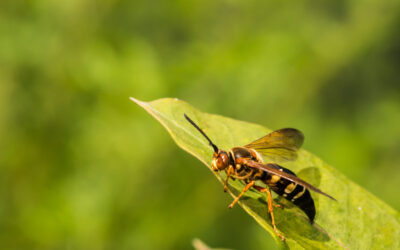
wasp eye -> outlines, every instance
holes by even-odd
[[[225,151],[219,152],[214,154],[212,162],[212,167],[214,171],[222,170],[229,166],[229,159],[228,155]]]
[[[228,156],[226,152],[223,152],[219,154],[217,161],[217,165],[218,169],[222,170],[223,169],[227,167],[228,165]]]

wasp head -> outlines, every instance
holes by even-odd
[[[215,152],[213,155],[212,164],[212,168],[214,171],[218,171],[223,170],[229,165],[229,157],[226,151],[222,150],[218,150],[218,152]]]
[[[208,137],[204,132],[204,131],[197,126],[185,113],[184,116],[188,121],[190,123],[207,139],[211,147],[213,148],[214,152],[212,162],[212,169],[215,171],[219,171],[224,169],[229,166],[229,157],[227,152],[223,150],[218,149],[218,148]]]

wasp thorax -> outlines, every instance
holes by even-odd
[[[222,170],[229,166],[229,157],[226,151],[219,150],[218,153],[214,153],[212,161],[212,169],[215,171]]]

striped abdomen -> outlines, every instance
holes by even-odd
[[[306,214],[312,224],[315,216],[315,207],[314,202],[311,196],[309,191],[304,187],[296,184],[290,181],[280,177],[276,175],[271,175],[265,172],[262,177],[263,182],[271,188],[274,192],[295,204],[302,210],[306,213]],[[290,174],[295,175],[292,171],[282,167],[280,167],[279,170]]]

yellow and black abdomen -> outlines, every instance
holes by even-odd
[[[262,177],[263,182],[271,188],[274,192],[295,204],[302,210],[306,213],[311,223],[313,223],[316,211],[315,212],[315,207],[314,202],[310,194],[309,190],[302,186],[294,183],[293,182],[275,175],[268,174],[265,171]],[[293,172],[286,168],[280,167],[279,170],[296,176]]]

